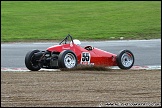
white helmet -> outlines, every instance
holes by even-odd
[[[81,42],[77,39],[75,39],[73,40],[74,44],[79,45],[81,45]]]

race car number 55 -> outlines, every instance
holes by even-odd
[[[81,57],[81,64],[90,64],[90,53],[86,52],[82,52]]]

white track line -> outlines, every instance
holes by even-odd
[[[4,72],[10,71],[12,71],[21,72],[19,71],[23,72],[21,71],[26,72],[31,71],[29,69],[25,68],[1,68],[1,71],[6,71]],[[61,71],[58,69],[41,69],[38,71]]]
[[[161,65],[157,65],[155,66],[134,66],[130,69],[133,70],[143,70],[141,69],[150,70],[161,70]],[[26,68],[1,68],[1,71],[6,71],[4,72],[10,71],[12,71],[21,72],[19,71],[23,72],[21,71],[26,72],[31,71]],[[60,71],[60,69],[41,69],[38,71]],[[109,67],[112,69],[121,69],[117,66],[111,66],[113,67]]]
[[[133,70],[139,70],[143,69],[148,70],[156,70],[161,69],[161,65],[157,65],[153,66],[134,66],[130,69]],[[121,69],[117,66],[111,66],[113,67],[109,67],[112,69]]]

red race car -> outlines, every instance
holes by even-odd
[[[117,55],[100,49],[90,46],[81,47],[80,45],[81,43],[79,40],[75,39],[73,40],[72,36],[68,34],[59,44],[60,45],[55,45],[50,47],[46,49],[46,51],[35,50],[31,51],[28,52],[25,57],[25,64],[28,69],[32,71],[37,71],[41,69],[42,68],[50,69],[69,68],[73,68],[80,64],[84,65],[88,65],[107,66],[117,66],[122,69],[129,69],[133,66],[134,62],[134,56],[132,52],[128,50],[123,50]]]

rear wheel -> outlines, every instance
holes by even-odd
[[[32,50],[34,51],[30,51],[26,54],[25,59],[25,64],[28,69],[32,71],[37,71],[41,69],[40,65],[39,67],[38,59],[40,58],[37,58],[33,55],[36,53],[41,52],[38,50]]]
[[[58,57],[58,62],[59,68],[66,68],[70,69],[76,67],[77,65],[77,58],[75,54],[70,50],[65,50],[61,52]]]
[[[117,63],[119,67],[119,68],[124,69],[129,69],[133,66],[134,62],[134,56],[132,52],[128,50],[124,50],[120,51],[120,52],[117,56]]]

